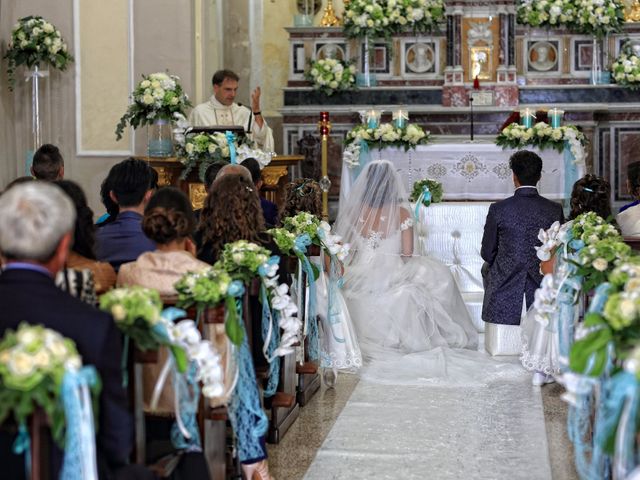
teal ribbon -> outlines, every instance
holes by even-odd
[[[606,283],[601,284],[596,288],[594,296],[589,306],[589,313],[602,313],[605,305],[608,299],[611,290],[611,286],[608,282],[604,282]]]
[[[371,159],[368,143],[364,140],[360,140],[359,165],[352,169],[353,173],[353,183],[356,180],[366,165]]]
[[[419,220],[419,216],[420,206],[423,205],[427,208],[431,203],[432,199],[432,195],[428,186],[424,185],[421,193],[416,202],[415,210],[414,211],[414,216],[417,223]]]
[[[18,434],[13,444],[13,450],[14,454],[19,455],[24,453],[25,457],[25,466],[26,478],[31,478],[31,443],[29,433],[27,428],[24,423],[20,423],[18,430]]]
[[[235,141],[235,137],[234,133],[230,131],[226,131],[225,134],[227,141],[229,149],[230,157],[230,163],[233,164],[237,164],[236,154]]]
[[[311,237],[306,233],[301,235],[295,238],[294,245],[294,250],[301,254],[305,254],[308,246],[312,244]]]
[[[233,280],[230,284],[227,290],[227,294],[231,296],[236,298],[240,297],[244,294],[245,290],[245,288],[242,282],[238,280]]]
[[[98,381],[98,375],[94,367],[86,366],[78,371],[66,371],[62,383],[61,394],[64,411],[66,427],[64,461],[61,473],[60,480],[80,480],[97,479],[97,472],[95,450],[95,434],[91,398],[88,394],[88,389],[96,385]]]

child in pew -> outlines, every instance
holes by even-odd
[[[339,281],[340,271],[331,272],[330,262],[323,255],[309,259],[319,268],[320,274],[316,283],[317,287],[316,293],[317,311],[320,318],[320,365],[324,370],[323,377],[327,386],[331,387],[335,385],[338,370],[353,372],[357,371],[362,365],[362,357],[353,326],[345,301],[339,287]],[[322,191],[318,183],[310,179],[299,179],[288,184],[285,190],[285,201],[280,215],[280,219],[296,215],[301,212],[308,212],[321,218],[322,213],[321,200]],[[341,270],[343,266],[339,264],[332,267],[337,270]]]
[[[542,297],[543,287],[536,291],[534,304],[522,319],[521,324],[522,350],[520,359],[524,367],[533,373],[532,383],[535,387],[554,382],[554,376],[560,373],[558,345],[558,333],[553,324],[554,318],[549,319],[536,308],[536,304],[540,303],[541,309],[546,300]],[[588,174],[574,184],[570,202],[571,211],[569,217],[569,221],[560,226],[558,221],[546,232],[546,236],[551,236],[561,230],[571,227],[573,220],[581,214],[592,211],[604,219],[609,219],[611,215],[610,195],[611,189],[609,182],[603,178]],[[543,284],[552,282],[552,275],[557,280],[564,261],[559,261],[552,252],[549,258],[548,249],[537,247],[541,273],[545,275],[543,279]],[[545,232],[541,230],[540,239],[544,238]],[[557,287],[557,282],[553,280],[553,284]]]

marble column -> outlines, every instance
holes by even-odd
[[[499,13],[499,30],[500,34],[499,49],[499,65],[504,66],[508,65],[509,34],[509,23],[508,14],[504,13]]]
[[[455,23],[454,16],[450,14],[446,16],[447,21],[446,34],[447,43],[446,46],[446,67],[454,67],[454,54],[455,32]]]
[[[511,67],[515,67],[515,46],[516,24],[516,17],[515,13],[508,13],[508,39],[507,60],[507,64]]]
[[[462,64],[462,26],[462,14],[455,14],[454,17],[454,66],[461,66]]]

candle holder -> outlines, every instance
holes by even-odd
[[[367,123],[367,127],[371,129],[375,129],[378,128],[382,112],[373,109],[368,111],[366,115]]]
[[[408,112],[407,111],[402,109],[398,109],[397,111],[393,112],[392,116],[394,123],[395,127],[399,129],[405,128],[409,118],[408,116]]]
[[[564,112],[565,111],[554,108],[548,111],[548,117],[550,121],[550,124],[552,128],[560,128]]]
[[[521,125],[522,125],[527,128],[532,128],[535,117],[536,119],[535,111],[529,108],[525,108],[525,109],[520,110],[520,119]]]
[[[318,122],[318,126],[321,136],[321,171],[322,177],[319,183],[322,191],[322,216],[324,220],[328,220],[329,216],[328,207],[328,194],[331,187],[331,182],[328,175],[328,140],[331,129],[331,125],[328,112],[320,112],[320,121]]]

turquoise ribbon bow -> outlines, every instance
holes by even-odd
[[[416,222],[419,221],[419,214],[420,206],[423,205],[427,208],[431,203],[432,199],[432,195],[428,186],[424,185],[421,193],[416,202],[416,206],[415,208],[414,215]]]
[[[225,134],[227,141],[229,149],[230,157],[230,163],[233,164],[237,164],[236,154],[235,141],[235,137],[234,133],[230,131],[226,131]]]

